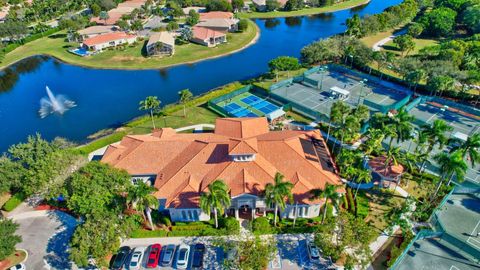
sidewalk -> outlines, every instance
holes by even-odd
[[[392,40],[396,37],[402,35],[406,33],[406,30],[401,30],[394,34],[379,41],[372,46],[373,51],[380,51],[383,45],[384,45]]]

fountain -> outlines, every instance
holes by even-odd
[[[59,114],[63,114],[65,112],[69,109],[76,106],[75,102],[69,100],[65,97],[63,95],[59,95],[55,96],[49,88],[50,87],[46,86],[47,97],[43,97],[40,101],[40,107],[39,114],[41,118],[44,118],[50,114],[55,113]]]

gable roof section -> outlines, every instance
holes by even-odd
[[[261,117],[259,118],[217,118],[216,123],[215,134],[217,134],[235,138],[247,138],[257,136],[263,134],[267,134],[269,131],[267,118]]]
[[[217,19],[233,19],[233,13],[229,12],[217,11],[211,11],[213,12],[199,13],[200,17],[200,20]]]
[[[119,40],[136,38],[136,36],[135,35],[131,35],[124,32],[110,32],[112,33],[108,33],[95,36],[84,40],[83,43],[84,44],[88,46],[92,46],[109,42]]]
[[[226,36],[226,34],[218,31],[213,30],[208,28],[196,26],[195,25],[192,29],[193,38],[201,40],[206,40],[212,38],[220,37],[222,36]]]

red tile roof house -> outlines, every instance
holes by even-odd
[[[312,218],[319,215],[323,200],[310,200],[310,190],[315,189],[323,189],[327,183],[338,185],[342,184],[325,143],[319,131],[269,131],[267,118],[218,118],[214,133],[177,133],[171,128],[159,129],[148,135],[127,135],[120,142],[112,144],[106,149],[101,161],[128,172],[132,177],[133,182],[142,181],[151,183],[159,190],[154,193],[160,203],[160,210],[168,211],[172,221],[202,221],[209,220],[210,216],[199,208],[200,193],[207,191],[209,183],[221,178],[229,187],[232,201],[227,213],[232,216],[239,217],[239,211],[244,211],[253,218],[258,214],[273,209],[266,204],[262,194],[267,183],[273,183],[275,174],[279,172],[294,185],[292,190],[295,204],[288,204],[280,216],[292,218],[296,203],[298,217]],[[342,185],[338,192],[345,191]]]
[[[113,32],[111,33],[103,34],[92,37],[84,40],[81,46],[88,50],[93,51],[100,51],[106,48],[120,45],[125,44],[133,44],[136,40],[137,36],[135,35],[128,34],[124,32]]]
[[[193,27],[192,28],[192,36],[191,41],[202,45],[210,47],[214,47],[218,45],[219,44],[227,42],[227,38],[225,33],[213,30],[208,28],[196,26],[195,26]]]
[[[229,12],[213,11],[215,12],[200,13],[200,18],[199,22],[197,26],[208,28],[216,31],[225,32],[234,32],[238,30],[238,24],[239,20],[234,17],[233,13]]]

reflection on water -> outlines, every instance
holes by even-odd
[[[36,57],[32,57],[21,61],[21,64],[14,65],[7,68],[1,71],[0,72],[0,92],[5,92],[11,90],[15,85],[19,79],[20,75],[32,72],[39,68],[41,63],[49,59],[48,57],[44,56],[38,56]]]
[[[370,3],[370,2],[368,3],[354,7],[350,9],[350,13],[356,13],[361,11],[367,7]]]
[[[265,28],[270,29],[272,29],[279,25],[281,23],[279,19],[277,18],[267,18],[269,19],[265,19],[265,24],[264,22]]]
[[[300,26],[302,22],[303,18],[304,17],[286,17],[285,20],[285,24],[290,27]]]
[[[312,20],[317,20],[326,22],[330,21],[334,19],[334,13],[319,13],[321,14],[316,14],[308,16],[307,19]]]

